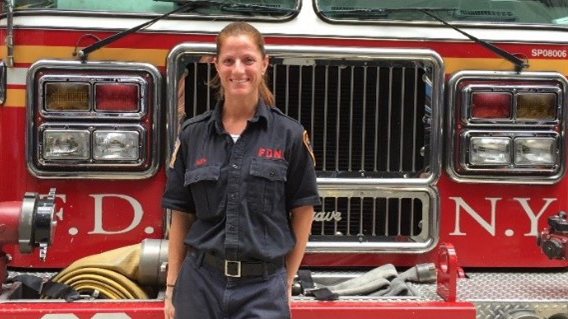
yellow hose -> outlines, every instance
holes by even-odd
[[[99,298],[112,299],[148,299],[148,295],[131,279],[136,279],[138,272],[138,265],[140,253],[140,244],[120,248],[99,254],[86,257],[78,260],[62,271],[51,280],[71,286],[81,294],[90,294],[96,290],[99,294]]]

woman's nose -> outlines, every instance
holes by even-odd
[[[234,66],[234,71],[237,72],[243,72],[244,68],[244,64],[239,60],[236,60]]]

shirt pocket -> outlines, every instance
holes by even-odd
[[[251,178],[247,199],[249,203],[251,211],[263,214],[272,212],[275,205],[283,201],[285,189],[285,183],[287,179],[287,175],[288,163],[284,160],[277,160],[253,158],[250,167],[250,174]]]
[[[214,218],[218,215],[218,211],[217,207],[219,202],[217,191],[217,186],[220,174],[220,166],[202,166],[193,169],[187,170],[184,177],[184,186],[190,187],[196,211],[196,216],[201,219],[205,220]]]

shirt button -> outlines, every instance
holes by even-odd
[[[232,168],[237,169],[240,167],[236,164],[234,164],[233,163]]]
[[[236,199],[236,195],[234,194],[230,194],[230,196],[229,196],[231,200],[235,200]]]
[[[233,226],[229,226],[229,230],[232,231],[236,230],[235,229],[235,227]]]
[[[270,172],[269,173],[270,177],[274,177],[275,175],[276,174],[272,171]]]

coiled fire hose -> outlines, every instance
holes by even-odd
[[[71,286],[81,295],[89,295],[96,298],[105,299],[147,299],[149,295],[136,283],[149,284],[163,284],[165,280],[165,261],[167,257],[167,242],[160,240],[146,240],[141,244],[127,246],[77,260],[54,277],[52,281]],[[148,269],[154,273],[148,274]]]

